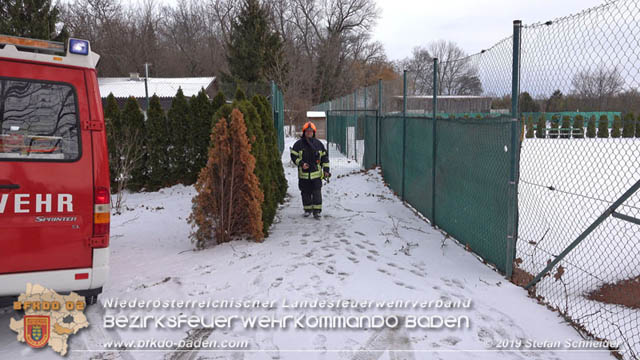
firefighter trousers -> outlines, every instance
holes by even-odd
[[[301,192],[303,205],[305,211],[310,211],[321,212],[322,208],[322,193],[321,195],[322,180],[318,178],[319,179],[299,179],[299,188]]]

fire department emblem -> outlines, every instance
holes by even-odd
[[[47,344],[50,336],[50,316],[32,315],[24,315],[24,323],[25,329],[24,334],[25,340],[27,344],[34,348],[41,348]]]

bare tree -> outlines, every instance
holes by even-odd
[[[420,47],[414,48],[412,56],[399,62],[399,66],[408,71],[409,81],[415,95],[429,95],[433,93],[433,57],[438,58],[438,95],[477,95],[482,93],[482,84],[479,77],[477,68],[473,66],[471,59],[464,51],[453,42],[440,40],[430,44],[428,48]]]
[[[144,150],[141,142],[139,138],[139,131],[126,125],[123,129],[119,137],[114,138],[114,149],[116,153],[115,160],[114,168],[116,184],[116,198],[114,202],[112,199],[112,206],[118,215],[121,213],[121,208],[124,202],[124,192],[131,178],[132,171],[138,167],[144,156]]]
[[[624,82],[616,66],[608,70],[605,66],[600,66],[593,70],[584,70],[576,74],[572,80],[573,94],[596,103],[599,109],[606,107],[610,100],[622,91],[624,86]]]
[[[352,74],[350,74],[351,66],[364,51],[378,48],[364,46],[370,39],[370,33],[379,16],[379,10],[373,0],[330,0],[326,1],[310,0],[291,0],[292,5],[290,14],[297,33],[294,37],[300,41],[307,56],[313,60],[314,73],[313,78],[313,98],[314,102],[327,100],[352,90],[354,86]]]
[[[407,70],[409,88],[408,89],[409,93],[416,95],[424,95],[433,94],[433,58],[427,49],[423,47],[414,47],[411,57],[400,61],[399,65],[400,69],[398,70]]]
[[[469,57],[456,43],[451,41],[440,40],[430,44],[429,49],[432,56],[438,58],[439,62],[438,70],[439,94],[444,95],[477,95],[482,93],[482,85],[478,75],[478,69],[473,66]]]
[[[219,76],[230,71],[227,58],[231,24],[239,10],[239,2],[235,0],[179,0],[174,4],[163,6],[160,0],[146,0],[141,3],[130,3],[119,0],[69,0],[63,4],[62,20],[68,27],[72,36],[90,40],[93,50],[102,55],[98,70],[101,76],[125,76],[130,72],[142,72],[145,61],[152,63],[151,76]],[[283,36],[283,59],[269,76],[278,83],[283,90],[286,102],[292,106],[290,114],[303,113],[313,104],[352,92],[356,88],[370,84],[378,78],[394,75],[381,43],[373,41],[371,32],[379,16],[379,11],[374,0],[261,0],[270,15],[271,27]]]
[[[206,48],[201,45],[206,42],[206,35],[207,31],[206,27],[204,7],[198,2],[191,0],[179,0],[176,7],[165,7],[163,11],[162,34],[168,45],[166,51],[171,53],[174,58],[173,64],[182,64],[181,68],[182,72],[189,76],[196,76],[205,72],[206,64],[209,60]]]

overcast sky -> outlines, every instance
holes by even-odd
[[[421,0],[376,0],[382,13],[374,32],[374,39],[383,43],[389,60],[397,60],[409,56],[414,47],[428,45],[431,41],[442,39],[454,41],[469,54],[475,53],[488,48],[500,40],[511,35],[513,20],[522,20],[524,24],[547,21],[559,17],[579,12],[584,9],[602,4],[605,0]]]
[[[375,0],[381,13],[373,35],[374,39],[383,43],[387,55],[390,60],[398,60],[409,56],[415,46],[425,46],[438,39],[452,40],[464,49],[469,55],[488,48],[500,40],[511,35],[513,20],[522,20],[525,25],[549,20],[579,12],[585,9],[603,4],[606,0]],[[175,6],[178,0],[158,0],[159,3]],[[141,3],[145,0],[122,0],[128,2]]]

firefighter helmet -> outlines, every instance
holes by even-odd
[[[303,134],[309,127],[311,127],[315,134],[316,130],[316,126],[311,122],[309,121],[305,123],[302,129]]]

